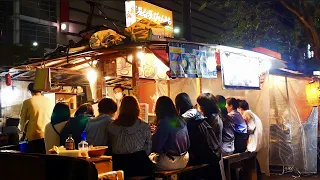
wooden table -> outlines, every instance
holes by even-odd
[[[87,158],[87,160],[95,164],[96,169],[97,169],[98,174],[101,174],[113,171],[112,162],[112,156],[102,156],[98,157],[95,157]]]
[[[230,171],[232,168],[242,168],[244,173],[244,179],[247,180],[257,180],[256,161],[256,157],[257,153],[255,152],[249,153],[251,152],[243,152],[245,153],[240,153],[231,155],[229,156],[223,157],[224,167],[226,176],[226,180],[231,180],[231,176]]]

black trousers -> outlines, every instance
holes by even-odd
[[[34,140],[32,141],[28,141],[27,150],[26,152],[29,153],[35,153],[46,154],[45,145],[44,139],[43,138],[41,139]]]
[[[234,153],[241,153],[246,151],[248,136],[248,134],[246,133],[241,133],[235,132],[235,143],[234,141],[235,148]]]

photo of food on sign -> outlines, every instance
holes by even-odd
[[[196,54],[197,70],[198,77],[206,77],[208,73],[207,67],[206,56],[206,52],[204,51],[198,51],[197,49]]]
[[[185,73],[187,73],[187,77],[195,77],[197,76],[196,63],[196,56],[194,54],[184,53],[182,55],[182,62],[183,68]]]
[[[182,48],[172,47],[170,47],[169,51],[171,52],[169,53],[171,76],[174,77],[185,77],[186,75],[185,70],[184,72],[184,67],[182,57]]]

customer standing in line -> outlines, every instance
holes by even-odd
[[[247,147],[247,151],[252,152],[257,152],[257,166],[258,180],[262,179],[262,175],[260,167],[260,163],[261,165],[263,161],[263,158],[259,152],[259,151],[263,146],[263,126],[261,121],[259,117],[249,109],[249,105],[246,100],[241,100],[239,104],[239,109],[244,119],[247,123],[248,127],[248,131],[249,137]]]
[[[48,98],[42,96],[41,91],[34,90],[34,83],[30,83],[28,86],[28,89],[31,93],[32,97],[29,99],[24,101],[22,107],[20,118],[20,130],[25,131],[26,128],[26,137],[28,142],[27,149],[27,153],[41,153],[45,154],[46,152],[44,139],[44,135],[45,127],[50,121],[54,106]]]
[[[226,107],[226,100],[224,96],[218,95],[216,96],[221,112],[221,114],[223,122],[222,139],[222,144],[221,148],[222,152],[222,156],[227,156],[233,154],[234,150],[234,139],[235,141],[234,132],[234,126],[232,118],[229,116]]]
[[[210,93],[203,93],[197,98],[197,102],[199,105],[200,110],[205,117],[206,117],[206,121],[208,124],[206,128],[207,134],[210,135],[210,141],[209,146],[210,148],[205,152],[213,152],[210,154],[212,155],[207,157],[210,165],[207,169],[207,178],[205,179],[215,179],[219,180],[224,178],[224,172],[222,164],[221,153],[222,135],[223,123],[221,119],[220,110],[216,100],[215,96]],[[214,130],[210,133],[210,129]]]
[[[239,113],[237,109],[239,108],[239,101],[234,98],[228,98],[226,101],[226,106],[228,113],[228,114],[232,119],[234,124],[235,132],[235,148],[234,153],[241,153],[246,151],[247,141],[248,137],[247,132],[247,125],[241,114]]]

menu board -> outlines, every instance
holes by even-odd
[[[188,44],[174,43],[170,43],[169,46],[170,73],[171,77],[178,77],[197,78],[195,77],[204,78],[217,78],[215,51],[215,49],[202,46],[197,46]]]
[[[221,52],[220,56],[221,60],[222,70],[222,76],[223,84],[225,88],[240,89],[260,89],[260,63],[258,59],[254,58],[247,57],[241,54],[232,53],[226,52]]]

